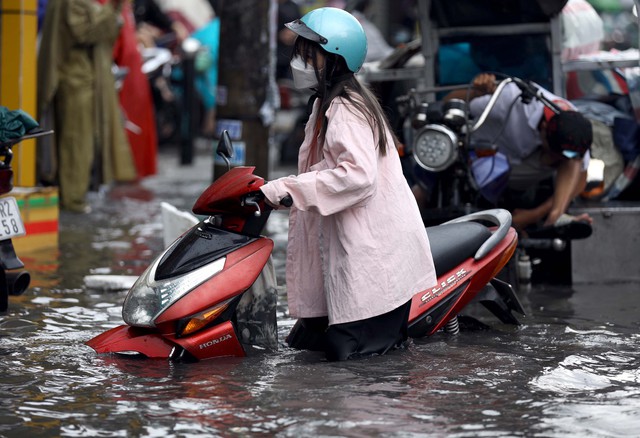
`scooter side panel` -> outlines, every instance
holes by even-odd
[[[503,257],[503,253],[512,252],[517,242],[517,236],[514,229],[510,229],[506,237],[486,256],[480,260],[476,261],[472,258],[466,260],[458,266],[438,278],[438,284],[432,288],[418,293],[413,296],[409,319],[410,325],[429,314],[434,308],[456,290],[464,281],[469,283],[451,308],[433,328],[429,333],[425,333],[424,336],[431,335],[441,328],[447,321],[465,307],[492,278],[501,267],[499,263],[507,264],[508,258]]]
[[[113,353],[136,352],[141,354],[150,358],[169,358],[176,345],[156,333],[151,332],[147,330],[126,325],[121,325],[105,332],[84,343],[93,349],[98,353]]]
[[[475,298],[478,293],[490,282],[507,263],[513,254],[517,243],[517,234],[512,227],[501,243],[488,254],[487,257],[475,262],[477,264],[486,260],[486,263],[478,269],[476,274],[472,277],[468,292],[462,295],[460,299],[455,305],[447,319],[456,315]]]
[[[165,323],[183,318],[213,307],[216,303],[221,303],[230,298],[238,295],[250,287],[255,281],[269,258],[273,248],[273,241],[267,238],[261,238],[227,255],[225,266],[224,270],[185,295],[156,318],[155,323],[158,326]]]

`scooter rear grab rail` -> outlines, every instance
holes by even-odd
[[[473,213],[447,221],[445,224],[468,222],[475,221],[484,221],[489,222],[497,226],[497,228],[487,240],[482,245],[477,251],[474,257],[475,260],[479,260],[486,256],[507,234],[510,228],[512,220],[511,212],[500,208],[485,210]]]

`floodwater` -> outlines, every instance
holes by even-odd
[[[163,178],[151,178],[138,187],[119,187],[109,193],[93,194],[94,212],[87,216],[62,214],[59,248],[20,255],[32,274],[32,286],[23,296],[11,298],[9,311],[0,316],[0,437],[110,436],[181,437],[237,436],[400,437],[554,437],[577,436],[604,437],[637,436],[640,429],[640,297],[637,284],[576,285],[572,287],[534,286],[519,293],[528,315],[519,328],[493,323],[490,331],[464,332],[456,336],[441,334],[414,342],[408,349],[384,356],[340,363],[328,363],[317,353],[293,351],[283,346],[276,352],[254,352],[247,358],[228,358],[188,364],[97,355],[83,343],[106,329],[121,324],[120,308],[125,293],[88,290],[82,280],[89,273],[138,275],[163,247],[159,202],[166,201],[187,209],[207,183],[209,164],[198,161],[193,170],[173,168],[171,159],[163,159]],[[283,254],[286,237],[286,214],[274,213],[267,231],[276,241],[275,265],[280,281],[283,276]],[[293,323],[287,312],[283,285],[279,309],[279,337],[282,342]],[[171,178],[172,172],[180,172],[180,178]]]

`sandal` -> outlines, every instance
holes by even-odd
[[[537,238],[541,239],[550,238],[559,238],[565,240],[575,240],[587,238],[592,234],[592,226],[586,220],[579,220],[568,214],[563,214],[558,219],[553,226],[541,227],[535,228],[527,231],[530,238]]]

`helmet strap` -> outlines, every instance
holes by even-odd
[[[326,94],[330,90],[336,85],[350,78],[354,74],[349,71],[345,73],[335,75],[338,65],[338,56],[334,54],[330,54],[330,55],[326,57],[325,66],[324,89],[322,94]]]

